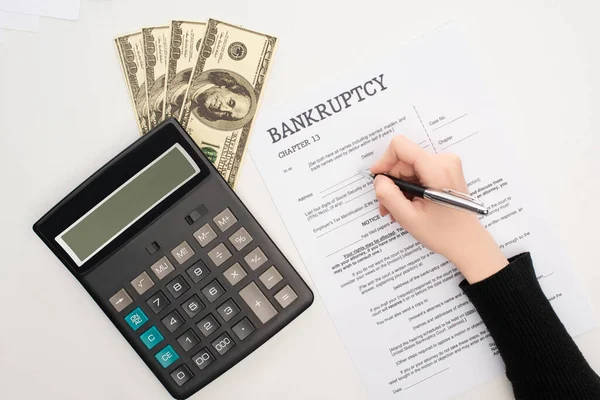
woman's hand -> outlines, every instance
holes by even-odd
[[[453,262],[470,283],[474,283],[493,275],[509,263],[501,252],[491,236],[482,226],[475,215],[446,207],[418,198],[410,200],[386,176],[377,176],[374,182],[376,194],[379,201],[380,214],[384,216],[389,214],[414,237],[432,251],[443,255]],[[463,174],[461,161],[458,156],[451,154],[431,155],[415,143],[402,136],[395,136],[382,157],[372,166],[371,172],[375,174],[387,174],[410,181],[415,181],[427,187],[440,190],[446,188],[469,193]]]

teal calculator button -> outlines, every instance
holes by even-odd
[[[148,321],[148,317],[146,315],[141,309],[142,308],[138,307],[125,317],[125,320],[134,331],[141,327],[144,323]]]
[[[180,358],[173,348],[169,345],[166,347],[155,355],[155,357],[160,363],[163,368],[167,368],[168,367]]]
[[[140,338],[147,348],[151,349],[157,345],[158,343],[162,342],[164,338],[156,327],[152,325],[152,327],[142,334]]]

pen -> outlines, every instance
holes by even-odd
[[[377,175],[382,175],[391,179],[394,183],[403,193],[425,199],[444,206],[481,215],[488,215],[488,210],[484,204],[469,195],[450,189],[437,190],[429,188],[413,183],[385,174],[373,174],[368,170],[360,173],[372,182]]]

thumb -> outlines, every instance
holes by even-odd
[[[374,181],[375,193],[381,205],[386,208],[397,222],[402,226],[406,228],[411,225],[417,214],[416,210],[411,201],[407,199],[397,186],[386,176],[377,175]]]

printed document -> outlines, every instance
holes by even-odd
[[[392,53],[391,57],[344,76],[324,80],[327,84],[284,105],[263,110],[256,124],[250,148],[252,157],[309,271],[318,292],[373,399],[438,399],[449,398],[505,370],[502,361],[488,331],[471,303],[457,286],[463,277],[449,261],[425,248],[388,217],[380,217],[372,183],[357,172],[371,166],[385,150],[394,135],[403,134],[431,153],[453,152],[461,156],[470,193],[488,206],[491,212],[480,220],[493,235],[506,257],[530,250],[541,286],[570,333],[576,335],[592,327],[591,308],[554,236],[550,214],[539,208],[539,199],[527,194],[521,171],[515,164],[499,123],[489,106],[464,40],[456,27],[449,25],[412,41]]]

